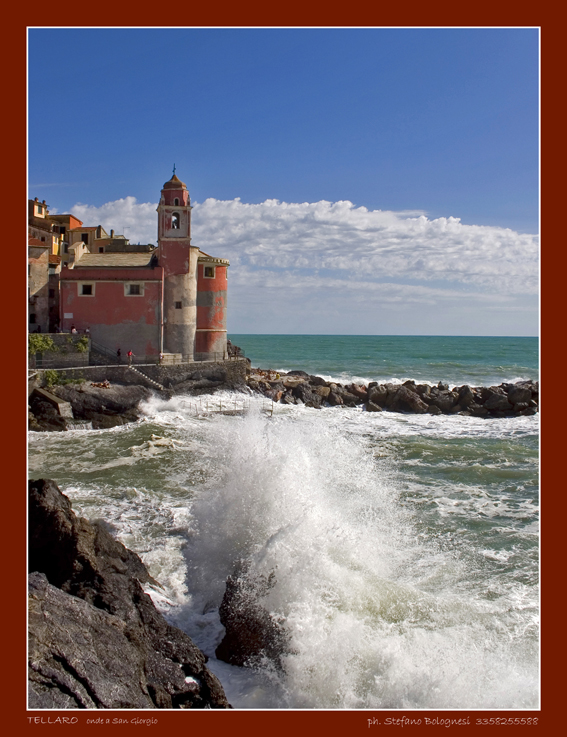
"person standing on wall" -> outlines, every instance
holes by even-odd
[[[130,349],[127,354],[128,358],[128,364],[131,365],[132,363],[132,358],[134,354],[133,353]]]

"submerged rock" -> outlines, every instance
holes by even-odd
[[[275,583],[275,576],[273,572],[269,577],[253,576],[245,563],[241,562],[233,574],[227,578],[225,591],[219,612],[221,621],[227,632],[215,652],[217,658],[231,664],[241,666],[252,665],[265,659],[270,660],[278,668],[282,669],[282,656],[289,651],[287,635],[281,621],[275,617],[261,604],[261,600]]]

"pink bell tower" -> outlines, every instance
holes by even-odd
[[[175,175],[175,166],[172,178],[163,185],[160,202],[157,209],[158,215],[158,255],[159,263],[164,269],[163,306],[163,353],[181,354],[184,361],[193,360],[197,315],[197,262],[200,248],[191,245],[191,209],[189,193],[185,184]]]

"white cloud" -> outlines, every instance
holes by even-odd
[[[238,200],[222,201],[210,198],[194,205],[192,216],[192,242],[210,254],[230,259],[230,329],[234,332],[299,332],[337,332],[381,333],[388,332],[422,333],[533,334],[537,331],[538,237],[492,226],[464,225],[455,217],[428,219],[425,213],[412,211],[394,212],[355,207],[351,202],[286,203],[271,199],[259,204],[246,204]],[[125,235],[133,242],[156,242],[157,218],[155,203],[139,203],[132,196],[99,207],[77,204],[71,211],[88,225],[100,224]],[[327,329],[324,321],[331,314],[338,322],[335,329]],[[398,319],[398,313],[405,315],[406,323]],[[296,325],[295,330],[285,330],[288,324]],[[357,330],[348,327],[356,319]]]

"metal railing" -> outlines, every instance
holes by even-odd
[[[166,354],[160,359],[159,355],[139,355],[135,354],[130,358],[125,354],[117,355],[116,351],[105,346],[91,339],[91,346],[90,365],[146,365],[150,364],[159,365],[174,365],[192,362],[210,362],[228,360],[234,360],[245,357],[244,351],[206,352],[195,353],[193,356],[178,354]]]
[[[48,357],[39,353],[29,356],[29,369],[59,368],[87,366],[130,365],[176,365],[197,362],[213,362],[245,358],[244,351],[206,352],[196,353],[192,356],[179,354],[164,354],[162,358],[158,355],[134,355],[129,359],[126,353],[118,356],[116,351],[90,338],[90,350],[83,353],[75,352],[71,355],[52,354]]]
[[[85,353],[74,353],[70,355],[66,355],[46,357],[41,354],[37,354],[28,356],[28,368],[33,369],[64,368],[70,368],[86,366],[90,365],[89,355],[86,351]]]

